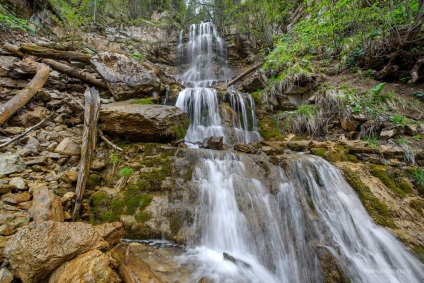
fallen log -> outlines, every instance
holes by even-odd
[[[42,88],[47,81],[49,77],[49,68],[45,65],[41,63],[33,62],[31,63],[35,65],[36,69],[37,67],[37,72],[32,80],[28,84],[26,87],[21,90],[12,98],[4,104],[5,105],[0,106],[0,126],[9,118],[14,114],[22,107],[31,100],[34,95]]]
[[[89,171],[94,152],[96,146],[97,126],[100,108],[100,99],[98,91],[94,88],[87,88],[84,94],[85,98],[84,128],[81,150],[81,157],[80,166],[76,188],[76,199],[73,214],[73,218],[74,220],[78,219],[87,180],[89,175]]]
[[[63,51],[50,48],[41,47],[36,45],[30,44],[26,44],[21,46],[21,50],[28,54],[33,55],[38,57],[55,59],[60,60],[70,60],[89,64],[92,57],[88,54],[84,54],[79,52],[71,51]]]
[[[235,83],[242,79],[247,75],[254,71],[260,67],[265,63],[263,62],[261,62],[249,68],[241,74],[227,84],[227,88],[234,84]]]
[[[5,43],[4,45],[3,43],[3,48],[11,53],[16,55],[22,58],[25,56],[19,49],[19,47],[15,45],[9,43]]]
[[[54,112],[51,113],[51,114],[35,125],[29,128],[20,134],[14,137],[10,140],[0,145],[0,148],[2,148],[22,138],[28,134],[30,132],[36,129],[42,125],[51,118],[54,114]]]
[[[60,63],[51,59],[44,59],[40,62],[47,64],[54,69],[66,74],[82,80],[99,87],[107,89],[107,87],[106,83],[101,80],[94,77],[89,73],[70,66],[62,63]]]

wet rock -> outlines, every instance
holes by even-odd
[[[257,152],[256,148],[254,147],[250,144],[238,144],[234,146],[234,150],[241,152],[247,153],[251,153],[253,154]]]
[[[14,278],[13,273],[11,273],[8,269],[4,267],[5,268],[0,269],[0,283],[10,283],[12,282]]]
[[[11,235],[19,228],[25,226],[29,223],[30,219],[28,213],[24,212],[17,212],[13,213],[5,212],[0,212],[0,235],[5,236]]]
[[[380,134],[380,137],[384,139],[388,139],[394,136],[395,134],[396,136],[397,131],[396,129],[386,130],[384,128]]]
[[[208,149],[218,150],[222,150],[226,148],[224,148],[223,138],[222,136],[218,137],[213,136],[209,138],[204,139],[203,146]]]
[[[59,144],[54,150],[56,152],[64,155],[73,156],[79,156],[81,153],[81,146],[70,138],[69,137],[64,139]]]
[[[47,221],[51,220],[54,221],[63,222],[64,220],[63,209],[60,198],[53,193],[53,192],[46,188],[39,188],[33,191],[33,201],[31,206],[29,210],[30,215],[34,221]]]
[[[26,185],[24,179],[23,179],[19,177],[15,177],[13,178],[9,181],[9,185],[13,186],[17,189],[20,190],[24,190],[26,189]]]
[[[405,125],[405,133],[408,135],[413,136],[417,135],[418,131],[418,126],[414,124],[407,124],[409,125]]]
[[[4,252],[5,258],[9,261],[11,269],[17,277],[21,279],[23,283],[34,283],[41,282],[51,272],[64,263],[74,258],[78,255],[94,249],[104,249],[108,247],[108,243],[99,235],[91,225],[79,222],[68,222],[64,223],[58,222],[49,221],[45,222],[33,222],[29,225],[21,229],[8,241]]]
[[[0,155],[0,175],[4,174],[5,175],[17,172],[22,172],[26,167],[26,165],[20,156],[19,155],[7,154],[9,153]]]
[[[63,264],[52,273],[49,278],[49,283],[62,283],[85,282],[96,282],[109,283],[120,282],[117,275],[110,267],[110,257],[97,249],[94,249],[78,256],[72,260]]]
[[[179,108],[173,106],[155,105],[130,104],[120,103],[113,103],[105,106],[100,113],[100,120],[104,127],[104,131],[114,135],[121,136],[135,141],[158,142],[168,142],[185,136],[186,131],[190,123],[188,115]]]
[[[270,146],[262,146],[261,148],[262,152],[263,152],[267,155],[273,155],[277,153],[277,151],[275,150],[276,149]]]
[[[159,283],[163,282],[151,271],[150,266],[146,263],[137,257],[131,250],[127,250],[123,245],[119,244],[112,249],[111,252],[112,257],[119,262],[118,273],[122,279],[124,283],[136,283],[140,282]]]
[[[154,73],[154,70],[150,70],[132,58],[123,54],[108,52],[104,52],[96,55],[91,60],[97,71],[103,78],[106,82],[108,87],[115,99],[119,101],[139,97],[151,96],[153,91],[159,92],[160,90],[161,84],[158,78]]]

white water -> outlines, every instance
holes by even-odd
[[[192,283],[204,278],[210,282],[262,282],[266,283],[281,282],[323,282],[325,275],[319,258],[326,253],[332,255],[342,273],[353,282],[424,282],[423,266],[387,231],[373,223],[352,188],[346,183],[337,169],[319,158],[293,155],[287,172],[268,164],[274,171],[279,170],[280,176],[272,186],[260,181],[259,167],[251,168],[251,157],[228,153],[222,157],[211,151],[206,158],[203,151],[199,151],[200,160],[193,175],[193,182],[198,185],[199,198],[187,254],[181,257],[181,262],[195,264]],[[188,70],[179,78],[186,87],[179,95],[176,105],[190,114],[191,123],[184,140],[195,143],[211,136],[224,136],[224,142],[234,143],[260,141],[257,127],[254,102],[251,96],[230,88],[222,101],[229,104],[231,111],[221,110],[216,89],[212,88],[217,82],[227,82],[230,78],[230,72],[227,65],[225,47],[213,24],[191,25],[187,44],[183,45],[183,33],[180,34],[180,43],[177,48],[180,58],[187,58]],[[225,115],[231,116],[230,125],[224,125]],[[225,258],[224,253],[230,254]]]
[[[269,188],[257,179],[246,176],[245,160],[234,154],[228,154],[220,158],[203,158],[192,179],[199,184],[200,199],[193,228],[194,235],[189,244],[191,248],[183,258],[183,262],[193,262],[198,266],[193,275],[193,283],[203,278],[215,282],[323,282],[322,268],[318,259],[319,249],[330,251],[343,273],[353,282],[423,282],[424,278],[423,265],[407,252],[402,245],[387,231],[373,223],[352,188],[346,183],[337,169],[322,159],[311,157],[293,156],[290,168],[290,180],[280,168],[281,182],[275,194],[271,194]],[[224,252],[236,258],[236,263],[224,258]]]
[[[234,114],[233,117],[242,115],[243,123],[237,122],[235,119],[230,127],[223,125],[217,91],[213,86],[218,83],[227,83],[231,78],[231,72],[228,66],[226,58],[226,50],[223,39],[218,36],[215,26],[211,23],[203,23],[199,25],[191,25],[188,37],[188,41],[185,48],[183,42],[183,32],[180,33],[179,43],[177,47],[177,54],[180,59],[179,61],[183,61],[186,53],[188,68],[182,75],[178,77],[186,88],[179,94],[176,105],[178,107],[189,113],[191,121],[185,140],[191,143],[201,142],[206,138],[213,136],[224,136],[224,143],[232,143],[259,141],[261,137],[257,131],[256,120],[254,113],[254,102],[248,94],[250,107],[245,102],[246,99],[239,93],[236,98],[232,100],[231,109]],[[230,90],[229,95],[234,98],[236,91]],[[247,116],[248,107],[253,115]],[[251,119],[250,125],[248,119]]]

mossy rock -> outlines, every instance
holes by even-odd
[[[372,175],[380,179],[386,187],[387,187],[392,191],[399,197],[404,198],[409,194],[413,194],[413,189],[411,185],[408,181],[399,170],[386,166],[381,166],[373,164],[370,164],[370,171]]]
[[[362,203],[369,214],[378,225],[384,226],[395,229],[398,227],[394,223],[392,214],[388,206],[379,200],[371,191],[369,186],[364,183],[356,172],[344,165],[341,169],[343,170],[344,176],[347,181],[352,187],[356,192]]]
[[[264,118],[258,122],[259,128],[259,132],[263,138],[267,141],[283,141],[284,139],[280,131],[278,122],[270,118],[266,117],[267,118]]]

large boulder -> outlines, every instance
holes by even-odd
[[[179,108],[172,106],[145,104],[117,103],[112,103],[104,106],[100,113],[100,121],[102,122],[104,131],[113,135],[117,135],[133,141],[160,142],[167,142],[184,137],[190,123],[188,114],[184,112]]]
[[[243,89],[246,91],[250,92],[254,92],[258,90],[258,89],[262,89],[265,88],[267,82],[265,76],[259,71],[257,71],[247,77],[244,81],[242,85]]]
[[[18,155],[8,154],[3,154],[1,155],[0,156],[0,175],[5,174],[9,174],[23,171],[26,167],[26,165],[22,158]]]
[[[32,283],[41,282],[45,278],[54,270],[64,263],[72,259],[81,254],[94,249],[98,249],[102,250],[110,247],[108,242],[104,240],[100,234],[89,224],[78,222],[67,223],[61,222],[45,221],[47,222],[33,222],[18,231],[7,243],[4,253],[5,258],[9,261],[11,269],[17,278],[21,279],[23,283]]]
[[[111,283],[120,282],[116,273],[110,267],[111,263],[110,257],[103,253],[98,249],[94,249],[78,256],[74,259],[63,264],[53,272],[49,278],[49,283],[62,283],[85,282],[94,282]]]
[[[102,52],[93,57],[91,60],[97,71],[103,78],[106,82],[108,87],[115,99],[119,101],[131,98],[151,96],[154,91],[159,92],[161,88],[161,83],[159,79],[155,74],[153,69],[147,68],[139,63],[134,59],[123,54],[110,52]]]

